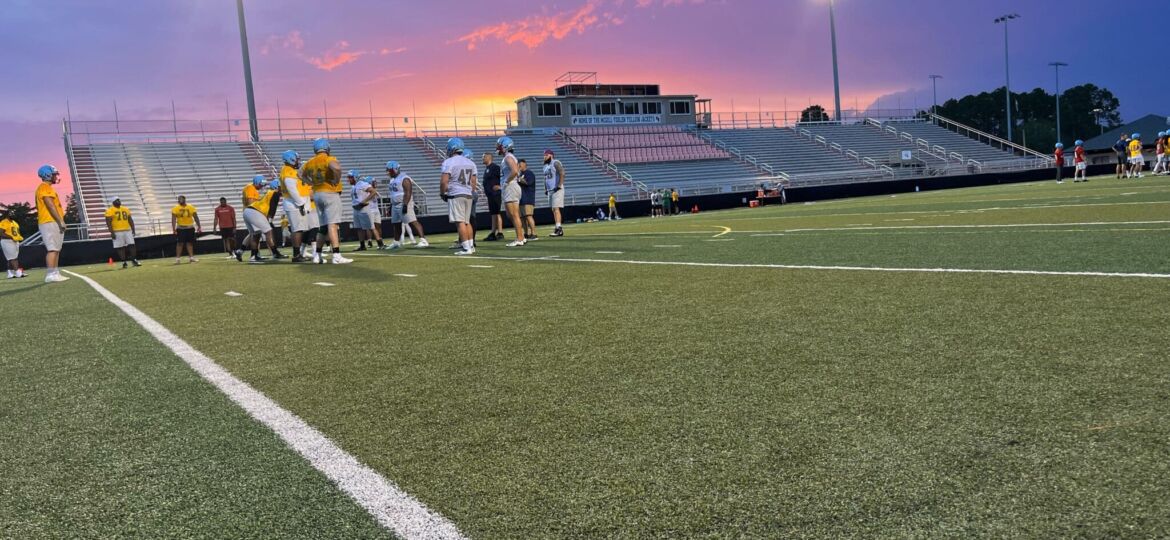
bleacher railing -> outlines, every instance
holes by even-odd
[[[435,136],[483,136],[500,135],[513,126],[511,112],[492,115],[470,116],[323,117],[291,118],[258,118],[259,135],[262,141],[288,140],[306,140],[320,137],[335,138],[393,138]],[[64,127],[75,145],[114,143],[173,142],[244,142],[250,139],[246,117],[208,120],[105,120],[99,121],[65,120]]]
[[[801,122],[803,111],[761,111],[743,112],[712,112],[709,128],[714,129],[786,128],[792,127]],[[867,118],[877,118],[890,120],[914,118],[918,111],[914,109],[897,109],[863,110],[843,110],[841,118],[829,122],[854,123],[863,121]],[[831,110],[825,112],[831,115]]]
[[[1019,155],[1041,159],[1054,163],[1054,158],[1046,154],[1040,153],[1026,147],[979,130],[935,114],[929,114],[929,121],[940,127],[953,131],[994,147]]]

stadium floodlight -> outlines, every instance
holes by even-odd
[[[1060,103],[1061,90],[1060,88],[1059,71],[1061,67],[1066,67],[1070,64],[1058,61],[1049,63],[1048,65],[1054,67],[1055,73],[1055,79],[1056,87],[1055,91],[1056,109],[1056,142],[1062,142],[1061,118]]]
[[[1094,108],[1091,112],[1094,116],[1095,122],[1099,127],[1099,135],[1103,135],[1104,129],[1099,116],[1105,111],[1100,108]],[[1170,118],[1168,118],[1168,124],[1170,124]]]
[[[933,74],[928,76],[932,81],[932,87],[933,101],[932,114],[937,114],[938,105],[937,92],[937,80],[943,78],[941,75],[935,75]]]
[[[249,49],[246,31],[246,25],[243,4],[243,0],[237,0],[237,11],[246,90],[246,96],[249,115],[249,126],[251,139],[254,143],[259,141],[258,130],[258,126],[253,88]]]
[[[842,121],[841,114],[841,105],[838,64],[837,43],[835,25],[834,0],[829,0],[830,25],[832,49],[832,59],[834,83],[835,107],[835,115],[838,122]]]
[[[1020,14],[1008,14],[995,19],[993,23],[1004,25],[1005,55],[1005,103],[1006,125],[1007,140],[1012,143],[1013,135],[1013,129],[1011,115],[1010,69],[1009,58],[1008,21],[1020,18]]]

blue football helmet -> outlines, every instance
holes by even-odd
[[[356,169],[350,169],[346,174],[346,176],[355,178],[356,179],[360,178],[360,172]]]
[[[40,167],[37,172],[38,176],[43,180],[50,180],[54,174],[58,174],[59,172],[57,168],[52,165],[47,164]]]
[[[401,169],[400,163],[394,160],[391,160],[386,163],[386,169],[389,171],[393,171],[396,175]]]
[[[313,147],[314,153],[330,152],[331,148],[328,140],[324,138],[317,138],[313,143]]]
[[[1063,149],[1064,147],[1063,143],[1059,143],[1059,142],[1054,146],[1058,149]]]
[[[294,167],[298,166],[299,162],[299,154],[294,150],[290,150],[283,151],[282,155],[282,159],[285,164]]]
[[[280,184],[279,180],[275,179],[273,179],[269,182],[268,187],[273,190],[276,190],[280,188]]]
[[[1133,139],[1141,139],[1141,134],[1139,133],[1133,133],[1131,137]]]
[[[361,178],[361,181],[372,184],[374,180],[373,177],[369,176],[365,176]]]
[[[252,185],[256,187],[262,186],[266,179],[264,175],[255,175],[251,181]]]
[[[505,155],[509,151],[514,151],[514,142],[511,138],[507,136],[502,136],[497,141],[497,153],[500,155]]]
[[[1084,142],[1083,140],[1079,140],[1079,139],[1074,142],[1075,146],[1083,146]]]
[[[462,139],[458,137],[454,137],[447,140],[446,151],[447,156],[450,157],[458,153],[462,153],[465,147]]]

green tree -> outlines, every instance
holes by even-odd
[[[821,122],[830,121],[831,119],[823,107],[819,105],[813,105],[808,107],[801,112],[800,122]]]
[[[73,193],[68,196],[63,218],[66,224],[75,223],[80,223],[79,211],[76,193]]]
[[[1062,93],[1061,108],[1062,138],[1067,145],[1076,139],[1087,139],[1102,132],[1095,122],[1098,115],[1105,130],[1120,126],[1122,122],[1119,112],[1120,102],[1109,90],[1089,84],[1068,88]],[[1055,97],[1043,89],[1037,88],[1029,92],[1012,94],[1014,132],[1015,141],[1042,152],[1049,152],[1057,141]],[[1006,137],[1004,106],[1004,87],[996,90],[949,100],[940,106],[939,115],[986,132]],[[1094,109],[1100,109],[1102,113],[1093,113]]]

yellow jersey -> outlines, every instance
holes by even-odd
[[[20,231],[18,223],[10,219],[0,220],[0,231],[2,231],[14,241],[19,242],[23,240]]]
[[[277,192],[276,190],[268,190],[267,192],[249,206],[249,207],[258,211],[263,215],[267,216],[270,210],[272,201]]]
[[[297,169],[294,168],[288,165],[283,165],[279,178],[280,190],[282,197],[289,197],[290,193],[285,183],[285,179],[290,178],[296,179],[296,186],[298,194],[303,194],[302,190],[302,186],[304,183],[300,178]]]
[[[1129,146],[1129,153],[1131,158],[1141,157],[1142,153],[1142,145],[1140,141],[1136,139],[1130,141]]]
[[[36,206],[38,218],[38,224],[55,223],[55,220],[44,202],[44,198],[49,198],[56,209],[63,222],[64,220],[64,212],[57,194],[52,184],[46,182],[42,182],[35,191]]]
[[[258,188],[253,185],[249,183],[249,184],[245,186],[242,192],[243,196],[243,202],[245,206],[250,205],[251,202],[254,201],[260,197]]]
[[[672,202],[678,202],[679,197],[677,192],[672,192],[670,197]]]
[[[339,161],[335,158],[323,152],[316,155],[304,165],[304,176],[312,187],[312,192],[330,192],[341,193],[342,189],[339,173],[330,166]]]
[[[194,219],[197,209],[191,205],[177,205],[172,208],[172,216],[176,218],[176,226],[180,228],[193,228],[195,224]]]
[[[110,219],[110,228],[111,232],[116,232],[127,231],[131,229],[130,219],[131,213],[129,209],[124,206],[118,207],[112,206],[105,211],[105,217]]]
[[[612,195],[609,198],[608,202],[609,206],[616,206],[616,197]]]

